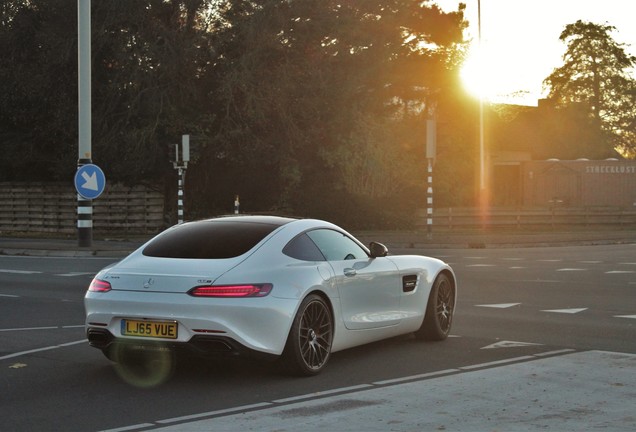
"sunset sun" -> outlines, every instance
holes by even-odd
[[[484,102],[501,103],[511,103],[524,105],[536,103],[536,95],[533,100],[528,94],[532,81],[531,75],[537,72],[530,67],[521,72],[515,69],[517,67],[513,49],[508,50],[507,55],[502,55],[485,49],[479,50],[476,46],[467,57],[461,69],[462,82],[466,90],[476,98],[483,98]]]

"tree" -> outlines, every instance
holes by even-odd
[[[208,25],[204,13],[210,5],[203,0],[150,0],[142,1],[110,0],[92,3],[92,138],[93,161],[103,167],[111,181],[160,183],[166,173],[172,174],[169,158],[170,143],[176,143],[182,133],[199,134],[205,100],[198,87],[201,70],[209,62]],[[4,60],[0,64],[0,142],[4,156],[0,161],[0,180],[66,180],[72,177],[77,164],[77,2],[68,0],[52,2],[45,0],[6,0],[0,9],[0,54]]]
[[[0,64],[0,142],[2,154],[0,161],[0,180],[42,180],[54,178],[58,175],[72,176],[77,162],[77,146],[73,149],[73,143],[77,141],[77,73],[76,16],[71,13],[70,2],[42,2],[36,6],[34,1],[18,0],[4,3],[0,11],[0,55],[3,60]],[[75,164],[65,163],[71,157]]]
[[[560,35],[560,40],[567,44],[567,49],[563,57],[564,65],[555,69],[545,80],[543,85],[549,89],[549,96],[557,107],[569,106],[580,103],[586,108],[589,118],[598,134],[595,154],[584,156],[591,157],[605,157],[613,154],[612,150],[617,150],[626,155],[634,157],[636,150],[636,112],[634,107],[636,102],[635,81],[629,74],[629,70],[636,65],[636,57],[630,55],[625,52],[625,45],[618,43],[610,35],[616,28],[612,26],[579,21],[573,24],[568,24]]]
[[[207,155],[190,175],[216,189],[214,170],[205,165],[215,161],[229,170],[229,159],[237,166],[235,188],[247,180],[241,167],[250,166],[248,172],[267,174],[253,176],[253,192],[261,189],[258,199],[262,203],[263,187],[268,186],[271,208],[317,213],[326,207],[343,208],[342,203],[364,201],[376,203],[425,185],[424,129],[429,110],[437,104],[453,65],[457,65],[455,45],[462,43],[463,16],[461,12],[446,14],[429,2],[410,0],[362,0],[342,2],[329,0],[282,1],[278,0],[228,2],[221,14],[223,22],[229,23],[215,37],[216,60],[207,77],[213,102],[210,129],[214,131],[207,149]],[[228,203],[231,192],[223,199]],[[410,204],[418,201],[402,199]]]
[[[238,193],[243,211],[281,211],[330,218],[335,214],[358,221],[360,213],[377,222],[385,209],[412,219],[412,210],[422,205],[426,185],[425,120],[434,113],[440,122],[439,154],[451,155],[465,165],[465,136],[453,135],[460,127],[455,79],[463,41],[463,8],[444,14],[431,0],[140,0],[110,0],[92,5],[92,46],[93,160],[105,170],[110,182],[145,183],[161,188],[176,184],[170,158],[182,133],[191,133],[192,144],[201,147],[199,160],[189,165],[186,203],[192,216],[203,217],[225,211]],[[77,164],[77,28],[76,1],[5,0],[0,9],[0,98],[0,142],[4,156],[0,161],[0,180],[69,180]],[[471,189],[469,182],[459,180],[456,162],[448,163],[436,185],[456,181],[445,196],[450,200],[459,196],[458,188]]]

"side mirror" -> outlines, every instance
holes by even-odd
[[[372,258],[383,257],[387,256],[388,254],[388,249],[384,244],[376,242],[371,242],[369,245],[370,254]]]

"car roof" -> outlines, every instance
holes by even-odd
[[[293,218],[277,216],[265,215],[227,215],[196,221],[197,222],[231,222],[240,223],[244,222],[255,223],[262,223],[281,226],[293,221],[297,220],[297,218]]]

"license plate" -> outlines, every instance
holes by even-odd
[[[140,320],[133,320],[125,319],[121,321],[121,334],[124,336],[140,336],[153,338],[172,339],[176,339],[178,336],[178,324],[175,322],[164,322]]]

